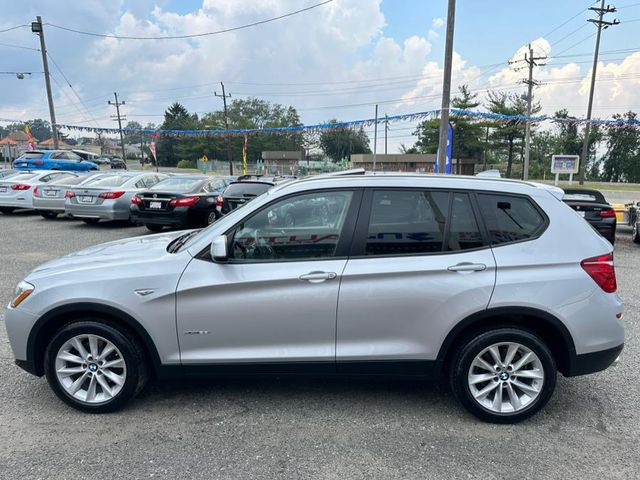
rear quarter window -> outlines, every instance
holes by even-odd
[[[547,220],[529,198],[516,196],[493,194],[478,194],[478,200],[481,212],[490,237],[491,245],[496,245],[527,240],[538,236],[543,230]]]

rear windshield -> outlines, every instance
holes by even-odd
[[[249,182],[240,182],[236,183],[233,183],[227,187],[227,188],[224,192],[224,196],[240,197],[247,196],[258,196],[264,193],[272,187],[273,185],[267,183]]]
[[[49,185],[55,185],[53,184],[62,185],[76,185],[85,179],[86,177],[77,176],[73,175],[74,176],[65,176],[61,178],[49,182]]]
[[[5,180],[9,180],[13,182],[18,181],[24,181],[32,179],[38,175],[34,173],[22,173],[24,174],[19,174],[10,176]]]
[[[196,188],[204,179],[198,178],[192,178],[170,177],[170,178],[163,180],[159,182],[155,185],[150,188],[150,190],[160,191],[165,190],[169,190],[173,192],[185,192],[190,191]]]
[[[111,176],[106,176],[87,181],[84,185],[88,186],[103,187],[115,187],[120,186],[132,178],[131,176],[117,175]]]
[[[44,154],[39,152],[26,152],[17,159],[17,160],[32,159],[38,159],[42,158]]]
[[[563,201],[576,201],[587,202],[602,203],[606,204],[607,203],[604,197],[601,193],[596,191],[582,190],[565,190],[565,193],[563,197]]]

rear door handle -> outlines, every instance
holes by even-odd
[[[478,264],[465,262],[454,265],[448,267],[448,271],[459,272],[465,272],[482,271],[487,269],[486,264]]]
[[[323,282],[327,280],[335,279],[338,275],[334,272],[330,272],[314,271],[300,276],[299,279],[303,281],[307,281],[310,283],[319,283]]]

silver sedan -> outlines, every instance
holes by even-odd
[[[65,212],[65,194],[68,189],[81,185],[105,173],[90,172],[88,173],[69,173],[69,176],[65,176],[57,180],[54,180],[48,183],[43,183],[36,186],[33,191],[33,206],[41,216],[47,219],[52,219]]]
[[[131,198],[138,192],[149,188],[168,176],[161,173],[152,173],[124,171],[123,172],[104,174],[91,179],[82,185],[68,189],[65,194],[65,213],[81,219],[86,223],[96,223],[102,220],[129,220]]]

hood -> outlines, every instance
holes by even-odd
[[[95,270],[105,268],[111,269],[126,265],[141,264],[159,259],[164,255],[171,255],[166,250],[168,243],[185,232],[179,231],[152,235],[147,235],[109,242],[90,247],[85,249],[42,264],[33,270],[27,278],[40,277],[89,270]]]

